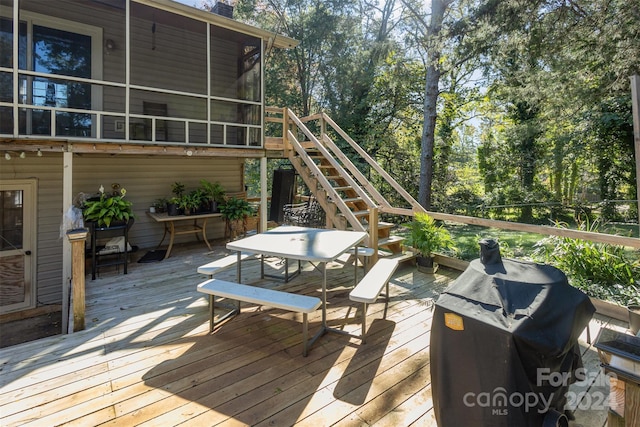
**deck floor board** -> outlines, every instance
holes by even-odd
[[[391,280],[389,304],[378,302],[369,306],[367,344],[351,336],[329,333],[317,340],[306,358],[302,356],[301,314],[243,303],[242,313],[209,334],[207,297],[196,291],[196,285],[207,278],[196,272],[197,267],[229,253],[221,246],[208,253],[199,245],[176,246],[170,258],[157,263],[130,264],[129,275],[104,267],[96,280],[86,282],[86,330],[74,334],[49,337],[37,341],[0,349],[0,426],[45,425],[164,426],[173,425],[202,426],[319,426],[435,426],[430,375],[429,346],[433,300],[460,273],[442,268],[436,275],[422,274],[409,265],[401,265]],[[329,326],[360,335],[361,304],[352,304],[347,297],[353,285],[353,266],[345,263],[346,259],[329,265],[327,317]],[[243,270],[243,282],[307,295],[320,296],[322,276],[310,263],[303,263],[303,272],[287,284],[276,280],[259,279],[259,261],[248,261]],[[580,341],[585,365],[594,375],[575,392],[606,391],[597,374],[599,361],[584,332]],[[573,426],[602,427],[606,422],[606,411],[579,410]],[[623,324],[598,315],[590,324],[591,340],[602,326],[624,328]],[[321,323],[321,312],[309,314],[309,332],[313,335]],[[268,259],[269,272],[283,272],[282,260]],[[227,280],[236,280],[233,268],[215,276]]]

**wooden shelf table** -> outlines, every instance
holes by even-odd
[[[211,251],[212,247],[207,238],[206,231],[206,227],[208,219],[222,217],[222,213],[208,213],[192,215],[184,215],[170,216],[166,213],[155,213],[147,212],[148,216],[155,220],[155,221],[164,225],[164,233],[162,239],[156,249],[160,248],[168,233],[169,236],[169,243],[165,255],[163,259],[167,259],[170,255],[173,246],[174,240],[177,235],[195,234],[197,239],[200,240],[200,234],[204,242]],[[184,224],[176,225],[177,222],[185,222],[191,220],[191,224]],[[202,220],[201,224],[197,223]]]

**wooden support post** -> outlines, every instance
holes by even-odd
[[[325,115],[323,112],[320,116],[320,127],[321,131],[320,135],[319,140],[325,147],[326,145],[324,142],[324,138],[327,132],[327,128],[326,124]]]
[[[640,385],[631,382],[627,382],[625,389],[625,426],[636,426],[640,425]]]
[[[637,197],[639,229],[640,231],[640,75],[633,75],[631,79],[632,107],[634,134],[635,157],[636,163],[636,177]]]
[[[88,233],[85,229],[67,231],[67,236],[72,246],[72,298],[73,304],[72,308],[73,316],[73,333],[85,329],[85,243]]]
[[[369,246],[374,249],[374,254],[370,260],[369,267],[370,267],[376,264],[378,260],[378,226],[379,218],[378,207],[373,207],[375,208],[370,208],[369,219]]]
[[[292,149],[291,144],[289,140],[288,133],[290,126],[290,121],[288,113],[288,110],[285,106],[283,109],[283,127],[282,131],[283,133],[283,137],[284,155],[288,156]]]

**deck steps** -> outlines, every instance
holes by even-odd
[[[383,238],[378,240],[378,245],[379,247],[383,247],[396,244],[404,241],[405,239],[404,237],[395,235],[391,235],[391,236]]]

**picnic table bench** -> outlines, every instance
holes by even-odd
[[[240,314],[240,301],[250,303],[259,304],[290,311],[303,313],[303,356],[307,356],[309,343],[308,338],[308,314],[316,310],[321,306],[322,302],[319,298],[252,286],[227,281],[219,279],[210,279],[197,285],[197,291],[210,295],[210,333],[214,330],[215,326],[230,316]],[[224,316],[216,322],[214,318],[214,304],[216,296],[224,298],[232,299],[237,301],[237,308]]]
[[[385,301],[389,301],[389,281],[399,264],[397,259],[382,258],[374,265],[358,283],[354,289],[350,292],[349,297],[351,301],[363,303],[362,322],[362,333],[360,337],[363,343],[365,343],[366,325],[366,319],[367,305],[375,302],[379,297],[382,291],[382,288],[386,286],[386,290],[384,295]]]
[[[222,258],[217,259],[209,263],[202,265],[197,268],[197,272],[201,274],[207,275],[209,278],[213,278],[213,275],[226,270],[232,267],[237,265],[238,257],[235,253],[226,256]],[[255,254],[245,253],[241,253],[240,259],[243,261],[247,259],[255,257]]]

